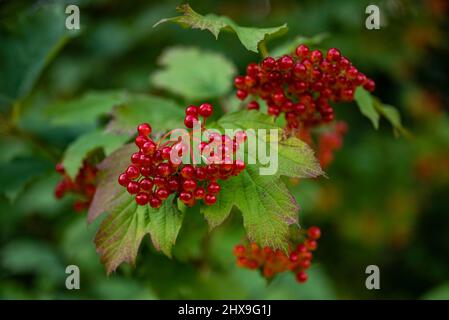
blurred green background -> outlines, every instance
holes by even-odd
[[[290,187],[301,206],[300,221],[304,226],[319,225],[324,233],[307,284],[297,285],[292,274],[280,275],[268,285],[258,273],[236,267],[232,247],[242,239],[244,233],[239,213],[235,213],[220,227],[208,235],[206,223],[199,214],[190,214],[186,218],[174,250],[174,260],[154,251],[148,237],[143,242],[135,269],[126,265],[107,278],[92,241],[98,222],[87,228],[85,213],[74,213],[69,197],[57,202],[53,195],[54,186],[61,179],[53,169],[67,145],[81,134],[105,125],[107,118],[100,117],[95,105],[82,114],[66,112],[56,124],[46,109],[57,104],[64,111],[69,102],[90,91],[122,90],[141,93],[168,94],[150,84],[150,75],[159,68],[157,60],[166,48],[174,46],[191,46],[220,53],[242,73],[247,63],[261,59],[257,54],[247,51],[232,34],[222,33],[217,41],[209,32],[185,29],[169,24],[152,27],[159,19],[176,15],[175,8],[179,1],[0,1],[0,299],[82,299],[252,298],[257,299],[449,298],[449,120],[447,115],[449,78],[447,0],[409,1],[404,0],[378,1],[280,1],[254,0],[190,1],[191,6],[200,13],[212,12],[229,16],[241,25],[267,27],[288,23],[289,33],[268,43],[269,50],[298,36],[328,35],[320,45],[324,48],[336,46],[363,72],[376,81],[376,96],[400,109],[404,124],[413,134],[413,138],[394,137],[390,125],[383,120],[377,132],[352,104],[336,107],[337,118],[347,121],[349,130],[333,164],[327,169],[328,179],[306,180]],[[65,29],[65,5],[78,3],[81,13],[81,29],[73,32]],[[365,9],[368,4],[377,4],[381,9],[382,26],[380,30],[365,30]],[[79,265],[81,272],[81,289],[70,291],[65,288],[65,267],[71,264]],[[381,290],[365,289],[365,267],[371,264],[379,265],[381,273]],[[175,96],[175,100],[182,105],[189,103]],[[113,107],[100,97],[98,103]],[[233,95],[231,86],[226,95]]]

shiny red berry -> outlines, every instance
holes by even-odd
[[[169,195],[169,191],[165,188],[163,187],[161,187],[157,189],[155,193],[157,197],[161,200],[163,200],[167,199]]]
[[[206,194],[204,200],[206,205],[211,205],[215,204],[217,199],[215,195],[211,194]]]
[[[194,195],[195,199],[203,199],[205,196],[206,192],[204,188],[203,187],[199,187],[194,191]]]
[[[138,134],[142,136],[149,136],[151,134],[152,130],[151,126],[147,123],[143,123],[139,125],[137,129],[138,130]]]
[[[139,178],[139,168],[133,165],[130,165],[126,170],[126,175],[129,180],[132,180],[137,178],[138,176]]]
[[[154,208],[158,208],[162,205],[162,201],[158,198],[156,197],[152,197],[149,202],[151,207]]]
[[[139,192],[140,188],[139,183],[138,183],[134,181],[130,181],[127,186],[127,191],[131,194],[137,194]]]
[[[141,189],[147,191],[151,190],[153,186],[153,182],[152,180],[148,178],[143,178],[139,183]]]
[[[192,179],[188,179],[183,182],[182,186],[185,191],[194,191],[196,189],[197,185],[196,181]]]
[[[296,274],[296,280],[301,283],[303,283],[307,281],[308,277],[308,276],[305,272],[301,271]]]
[[[149,195],[146,193],[141,192],[136,195],[135,200],[136,201],[138,205],[146,205],[148,203],[149,199]]]
[[[258,102],[256,101],[252,101],[248,103],[247,108],[249,110],[259,110],[260,108],[260,106]]]
[[[308,57],[309,52],[309,48],[306,45],[302,44],[296,48],[296,54],[299,58],[303,59],[307,57]]]
[[[208,192],[212,194],[216,194],[220,192],[221,187],[220,186],[217,182],[210,182],[207,188]]]
[[[128,185],[129,181],[128,177],[126,173],[122,173],[122,175],[121,173],[118,179],[119,184],[126,187]]]
[[[315,240],[319,239],[321,235],[321,231],[320,228],[314,226],[309,228],[307,233],[309,238],[313,240]]]
[[[184,123],[186,127],[190,129],[194,127],[194,123],[198,121],[198,118],[195,116],[191,115],[187,115],[184,120]]]
[[[207,118],[211,116],[213,112],[213,108],[211,104],[207,103],[203,103],[205,104],[200,105],[199,110],[199,115],[200,115],[205,118]]]
[[[192,105],[186,108],[185,113],[186,115],[190,115],[196,117],[198,116],[198,108],[196,106]]]
[[[181,170],[181,176],[186,179],[190,179],[193,178],[195,174],[195,170],[193,166],[191,165],[185,165]]]
[[[331,61],[332,62],[338,62],[340,60],[341,56],[341,54],[339,50],[335,48],[332,48],[328,50],[327,55],[327,60]]]

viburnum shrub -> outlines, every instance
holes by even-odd
[[[207,205],[215,204],[221,188],[217,180],[225,180],[232,176],[237,176],[245,167],[245,163],[239,159],[235,159],[235,154],[239,147],[239,141],[245,141],[246,135],[242,130],[233,138],[217,133],[209,135],[209,139],[198,144],[199,151],[206,157],[204,163],[198,164],[189,164],[194,162],[193,150],[181,141],[155,142],[149,137],[153,129],[147,122],[139,125],[137,129],[138,134],[134,142],[140,150],[131,155],[131,163],[124,172],[119,175],[118,180],[119,184],[126,187],[128,193],[135,196],[137,204],[144,206],[148,203],[154,208],[159,208],[164,200],[168,198],[170,194],[175,194],[186,206],[193,206],[198,201],[202,200]],[[203,117],[202,128],[204,129],[205,120],[213,114],[213,106],[205,102],[198,107],[193,105],[186,107],[184,123],[187,129],[193,128],[199,117]],[[179,161],[184,154],[188,154],[188,164]],[[193,133],[191,129],[189,137]]]
[[[74,180],[71,179],[69,175],[67,175],[63,165],[59,162],[56,166],[56,170],[59,174],[63,175],[63,179],[56,185],[54,192],[55,197],[59,199],[63,197],[65,194],[70,193],[75,195],[77,199],[74,201],[73,206],[74,210],[79,212],[85,210],[90,206],[96,189],[96,182],[97,168],[89,163],[88,161],[83,161],[83,164]]]
[[[96,249],[108,273],[114,272],[123,261],[134,265],[142,238],[149,234],[155,248],[170,257],[184,220],[191,218],[191,211],[203,215],[211,229],[221,225],[234,210],[241,213],[247,237],[234,250],[239,266],[259,270],[269,279],[279,272],[292,271],[300,283],[307,280],[306,270],[309,266],[321,231],[316,226],[302,232],[298,220],[299,206],[286,181],[319,177],[325,173],[321,170],[332,162],[334,151],[340,148],[348,125],[335,119],[334,104],[356,100],[362,114],[368,117],[377,129],[381,115],[393,124],[395,133],[404,132],[398,112],[391,106],[384,105],[369,93],[375,89],[374,82],[359,71],[334,47],[325,53],[297,43],[282,46],[281,53],[270,56],[265,43],[269,37],[278,36],[287,31],[286,25],[260,29],[240,26],[227,17],[212,15],[202,16],[186,4],[179,7],[180,16],[164,19],[157,23],[172,22],[193,28],[210,30],[217,38],[222,29],[235,33],[245,48],[262,54],[261,61],[247,66],[245,75],[235,77],[235,66],[223,55],[192,47],[177,47],[166,50],[159,61],[161,68],[151,75],[151,83],[158,95],[116,92],[84,97],[83,103],[100,100],[110,103],[108,122],[104,129],[84,134],[67,148],[63,160],[66,170],[58,169],[65,176],[54,192],[58,198],[70,190],[83,195],[83,207],[88,206],[88,223],[105,213],[95,238]],[[85,161],[92,153],[101,154],[102,161],[93,168]],[[230,106],[229,97],[235,94],[243,101],[239,106]],[[262,150],[271,152],[270,157],[261,157]],[[197,103],[205,100],[213,102],[215,109],[208,103]],[[233,78],[237,92],[231,92]],[[177,99],[162,97],[168,93]],[[204,251],[204,262],[210,258]],[[202,241],[210,241],[205,234]],[[180,127],[182,117],[185,129]],[[137,137],[133,136],[137,125]],[[257,152],[249,147],[257,146]]]
[[[265,278],[271,278],[279,273],[290,271],[294,273],[298,282],[301,283],[305,282],[308,278],[306,271],[311,265],[313,257],[312,251],[316,250],[317,246],[317,241],[321,235],[321,230],[317,227],[313,226],[308,229],[303,241],[289,246],[288,253],[279,249],[274,250],[269,247],[261,248],[257,243],[249,243],[246,245],[240,244],[234,247],[233,252],[237,259],[238,266],[254,270],[259,270]]]

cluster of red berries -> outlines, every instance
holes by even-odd
[[[81,211],[89,207],[95,193],[96,188],[95,186],[97,173],[98,169],[85,160],[74,181],[67,174],[62,164],[58,163],[56,166],[56,171],[62,175],[63,175],[63,179],[56,185],[54,192],[55,197],[59,199],[63,197],[67,193],[72,193],[78,196],[78,198],[73,205],[75,211]]]
[[[268,114],[278,117],[283,111],[289,129],[293,130],[316,126],[323,123],[330,123],[334,118],[334,111],[329,102],[352,101],[354,96],[355,89],[360,86],[371,92],[375,90],[375,83],[354,67],[348,58],[342,56],[339,50],[335,48],[328,49],[325,58],[320,50],[311,50],[305,45],[299,45],[296,49],[296,56],[290,55],[285,55],[277,59],[270,57],[265,58],[260,64],[252,63],[247,66],[246,75],[236,77],[234,82],[237,89],[237,97],[243,101],[249,95],[262,98],[268,105]],[[259,104],[255,99],[246,104],[249,110],[259,110]]]
[[[188,206],[193,206],[198,200],[203,200],[206,205],[212,205],[216,203],[218,194],[221,188],[216,180],[224,180],[232,176],[236,176],[245,168],[245,164],[242,160],[234,159],[240,143],[246,140],[246,135],[243,131],[238,133],[234,138],[214,132],[208,136],[208,141],[201,141],[198,145],[199,151],[202,155],[207,154],[204,163],[195,164],[193,150],[181,140],[155,143],[150,137],[152,130],[150,124],[144,123],[138,126],[138,135],[135,139],[135,143],[140,150],[131,155],[131,163],[118,179],[119,184],[125,187],[130,194],[135,195],[136,202],[140,205],[148,204],[154,208],[159,208],[164,200],[168,198],[170,194],[176,194],[182,202]],[[190,106],[186,108],[184,123],[187,128],[192,128],[200,115],[204,120],[212,115],[214,109],[210,104],[204,103],[198,107]],[[183,163],[180,158],[187,154],[190,164]],[[189,135],[189,142],[192,134],[191,131]],[[202,122],[201,129],[205,128]]]
[[[263,276],[270,279],[278,273],[289,271],[294,272],[296,276],[296,280],[301,283],[305,282],[308,278],[306,271],[311,265],[313,256],[312,252],[317,248],[317,241],[321,235],[321,230],[317,227],[310,227],[307,231],[307,235],[305,240],[289,250],[289,255],[281,250],[274,250],[268,247],[262,248],[255,243],[251,243],[247,245],[239,245],[235,246],[233,254],[237,257],[237,265],[243,267],[254,270],[258,269],[262,272]]]

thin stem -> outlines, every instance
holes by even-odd
[[[263,40],[259,42],[259,51],[264,59],[265,58],[269,55],[269,54],[266,44],[265,40]]]

